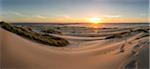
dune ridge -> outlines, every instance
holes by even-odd
[[[18,69],[119,69],[125,65],[124,63],[127,63],[132,56],[132,51],[133,47],[137,45],[139,41],[140,40],[133,40],[135,39],[144,33],[140,33],[136,35],[135,35],[127,40],[127,42],[134,41],[130,44],[126,44],[128,45],[124,47],[126,51],[121,53],[120,50],[121,44],[125,43],[124,41],[116,43],[114,43],[108,46],[102,48],[96,47],[91,50],[90,49],[86,49],[86,47],[83,47],[84,50],[80,49],[76,51],[77,50],[71,50],[74,49],[70,47],[64,48],[60,48],[52,47],[36,43],[33,42],[16,35],[10,32],[0,29],[3,34],[2,37],[2,46],[1,44],[2,50],[2,68],[5,69],[13,69],[11,68]],[[143,39],[146,40],[147,38]]]

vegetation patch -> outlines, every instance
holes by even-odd
[[[114,34],[113,34],[105,38],[106,39],[111,39],[116,38],[120,38],[126,34],[131,33],[129,32],[122,32]]]
[[[43,30],[40,32],[47,33],[54,34],[58,34],[62,35],[63,34],[59,31],[57,31],[53,29],[45,29],[47,30]]]
[[[3,22],[0,22],[1,27],[6,30],[14,33],[26,38],[40,43],[52,46],[61,47],[63,47],[69,44],[69,42],[65,39],[59,37],[53,36],[46,34],[42,34],[32,31],[32,29],[27,27],[20,27],[12,26],[11,24]]]
[[[140,39],[145,37],[149,37],[150,35],[149,34],[145,34],[135,39]]]

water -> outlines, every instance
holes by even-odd
[[[105,23],[101,24],[96,24],[82,23],[14,23],[14,25],[27,26],[68,26],[81,27],[90,27],[103,28],[124,28],[135,27],[148,26],[149,26],[149,23],[107,23],[103,24]]]

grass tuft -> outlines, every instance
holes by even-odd
[[[21,36],[34,41],[44,44],[52,46],[61,47],[63,47],[69,44],[69,42],[65,39],[59,37],[53,36],[46,34],[42,34],[32,31],[32,29],[28,27],[17,27],[5,22],[0,22],[1,27],[6,30]]]

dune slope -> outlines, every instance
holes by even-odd
[[[52,47],[35,43],[31,41],[18,36],[15,34],[9,32],[2,29],[0,29],[2,33],[1,41],[2,57],[1,55],[2,63],[2,68],[5,69],[117,69],[121,68],[123,64],[127,62],[132,56],[132,51],[131,53],[132,47],[133,47],[139,43],[136,41],[133,42],[133,44],[127,44],[127,48],[126,46],[127,51],[120,53],[119,50],[120,49],[120,44],[122,44],[125,42],[116,43],[100,49],[98,47],[91,50],[90,49],[82,51],[83,50],[66,50],[71,48],[67,48],[59,49],[61,48]],[[136,35],[133,38],[140,36],[141,33]],[[109,51],[107,52],[102,52],[104,51]],[[128,40],[132,40],[134,39],[130,39]],[[118,45],[119,45],[119,46],[115,46]]]

